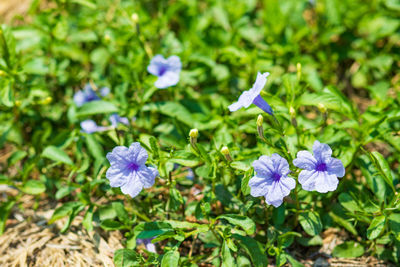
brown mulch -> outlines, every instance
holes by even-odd
[[[124,247],[121,243],[123,239],[122,234],[118,231],[104,232],[99,228],[95,228],[92,232],[88,232],[83,228],[82,223],[83,217],[78,215],[74,220],[71,225],[68,232],[61,234],[60,230],[66,222],[67,218],[58,220],[54,224],[48,225],[47,223],[55,209],[42,209],[42,206],[37,210],[32,209],[32,207],[25,207],[22,214],[16,206],[13,211],[7,222],[4,234],[0,236],[0,266],[20,266],[18,267],[48,266],[114,266],[113,261],[114,251]],[[23,196],[22,203],[35,203],[33,196]],[[15,189],[7,188],[8,192],[12,194]],[[3,186],[0,191],[4,194],[5,189]]]

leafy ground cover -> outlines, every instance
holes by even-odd
[[[110,265],[110,256],[116,266],[242,266],[293,265],[325,264],[332,256],[339,265],[366,259],[372,264],[398,265],[400,258],[399,164],[400,152],[400,19],[400,5],[393,0],[371,1],[346,0],[302,1],[200,1],[188,0],[166,1],[91,1],[87,0],[41,1],[32,2],[24,16],[16,16],[0,26],[0,183],[4,184],[0,207],[0,233],[21,234],[21,242],[9,243],[17,250],[24,243],[30,221],[45,226],[52,238],[40,236],[28,252],[33,254],[51,240],[67,239],[79,233],[105,241],[118,235],[119,243],[108,247],[107,257],[83,263]],[[53,249],[19,261],[40,265],[61,247],[52,243],[46,247]],[[85,239],[60,248],[73,255],[71,250],[97,247]],[[0,257],[0,263],[13,264],[11,257]]]

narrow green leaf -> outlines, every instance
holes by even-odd
[[[30,194],[35,195],[43,193],[46,189],[45,185],[42,181],[36,180],[28,180],[21,189],[21,191],[27,194]]]
[[[61,162],[69,165],[73,165],[73,162],[65,152],[59,148],[54,146],[47,146],[42,153],[42,156],[50,159],[57,162]]]
[[[77,112],[77,116],[88,116],[97,114],[101,114],[118,112],[118,109],[113,103],[101,100],[96,100],[98,101],[92,101],[84,104]]]
[[[224,241],[222,245],[221,251],[222,255],[222,267],[232,267],[236,266],[234,259],[228,246],[227,247],[227,243],[224,239]]]
[[[380,215],[382,216],[375,217],[372,221],[370,225],[367,230],[367,238],[371,240],[375,239],[380,235],[383,230],[385,225],[386,219],[384,215]]]

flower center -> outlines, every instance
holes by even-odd
[[[272,175],[272,179],[275,181],[279,181],[281,177],[281,175],[277,173],[273,173]]]
[[[168,67],[164,65],[161,65],[158,71],[158,75],[161,76],[168,70]]]
[[[128,164],[127,167],[129,170],[137,171],[139,169],[139,165],[135,164],[137,163],[132,162]]]
[[[320,172],[328,171],[327,170],[327,166],[326,164],[322,162],[323,163],[318,163],[316,167],[316,170]]]

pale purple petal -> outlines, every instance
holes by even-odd
[[[152,187],[155,181],[155,177],[158,175],[158,171],[154,168],[143,165],[144,166],[141,166],[137,172],[138,177],[139,177],[142,183],[144,188],[147,188]]]
[[[85,100],[85,96],[83,92],[81,91],[79,91],[75,93],[73,98],[76,105],[76,106],[80,107],[86,102]]]
[[[335,158],[331,158],[331,160],[327,166],[327,170],[329,174],[334,174],[338,177],[343,177],[345,173],[345,169],[341,160]]]
[[[338,185],[339,181],[336,175],[334,174],[328,174],[328,172],[317,172],[317,178],[315,181],[315,186],[314,190],[320,193],[327,193],[327,192],[336,190]]]
[[[324,162],[331,157],[332,153],[332,151],[329,145],[321,143],[317,140],[316,140],[313,145],[313,153],[316,160]]]
[[[249,186],[251,190],[250,194],[254,197],[264,196],[266,191],[268,191],[268,186],[271,186],[273,182],[273,180],[271,179],[266,179],[263,177],[259,177],[255,176],[251,178],[249,182]]]
[[[116,166],[112,166],[107,170],[106,174],[106,178],[109,179],[111,188],[112,187],[120,187],[127,183],[129,181],[132,174],[132,171],[126,168],[126,166],[118,165]]]
[[[100,91],[100,95],[104,97],[105,96],[107,96],[110,92],[110,88],[106,87],[101,87],[99,91]]]
[[[84,120],[86,121],[82,121],[80,124],[81,127],[83,132],[90,134],[95,132],[99,132],[107,130],[107,128],[102,126],[98,126],[93,120]]]
[[[134,162],[139,166],[144,165],[147,160],[148,156],[148,154],[146,150],[142,147],[141,146],[139,142],[135,142],[130,145],[129,150],[130,157],[130,161]]]
[[[156,80],[155,84],[154,84],[157,88],[162,89],[172,86],[176,85],[179,81],[179,73],[170,71],[168,71],[166,72]]]
[[[275,171],[283,176],[287,176],[290,172],[289,165],[286,159],[280,156],[279,154],[275,153],[271,155],[272,166],[274,166],[274,169]]]
[[[301,184],[303,189],[307,191],[311,191],[315,190],[315,186],[316,180],[318,177],[318,172],[313,170],[309,171],[310,170],[304,170],[300,172],[298,178],[299,183]]]
[[[290,194],[290,191],[295,188],[296,183],[294,179],[292,178],[287,177],[277,181],[276,181],[268,188],[268,192],[265,195],[265,197],[267,204],[272,205],[275,207],[279,207],[282,203],[284,198],[285,197]]]
[[[128,181],[128,182],[121,186],[121,189],[122,193],[130,195],[133,198],[137,196],[141,191],[143,189],[143,185],[141,180],[137,174],[133,173]]]
[[[297,158],[293,160],[293,163],[296,167],[307,170],[314,170],[317,162],[313,155],[308,151],[299,151],[297,154]]]
[[[154,56],[151,61],[148,67],[147,68],[148,72],[154,75],[158,76],[159,74],[159,66],[168,64],[167,63],[167,60],[161,55],[157,54],[159,55]]]
[[[263,155],[264,156],[260,156],[258,160],[253,161],[252,165],[256,173],[260,176],[266,177],[270,177],[274,171],[275,169],[275,168],[272,161],[270,157]]]
[[[180,59],[178,56],[172,55],[174,56],[170,56],[167,60],[169,66],[169,70],[175,72],[179,72],[181,70],[182,66]]]
[[[124,164],[125,165],[129,163],[129,157],[130,155],[129,150],[127,147],[123,146],[116,146],[112,151],[112,152],[107,153],[106,157],[110,163],[111,165],[115,165]]]

